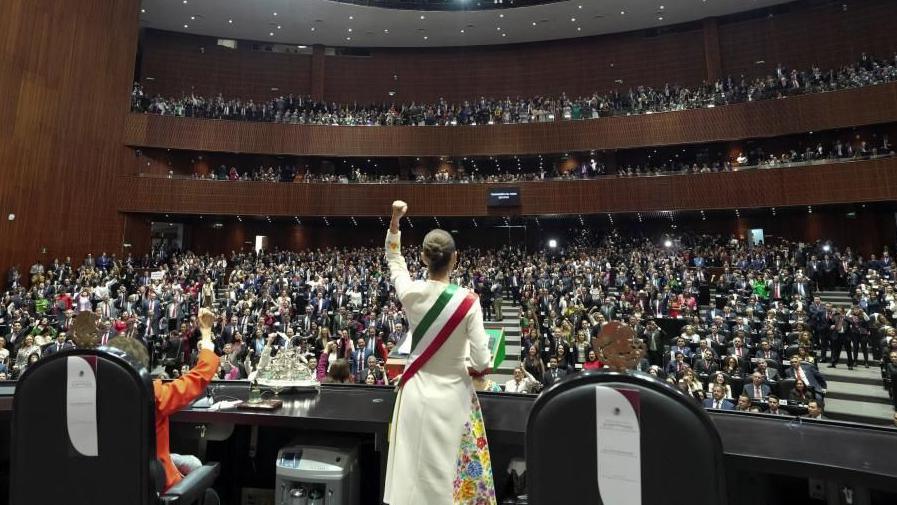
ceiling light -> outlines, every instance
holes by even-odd
[[[231,24],[233,23],[233,20],[232,19],[228,19],[228,23]]]
[[[384,33],[389,33],[389,30],[388,29],[384,29]]]
[[[347,41],[351,41],[351,37],[348,37],[347,35],[346,39]]]
[[[571,17],[571,22],[576,22],[576,18],[574,16],[572,19]]]
[[[188,0],[182,0],[184,1],[181,3],[186,4],[188,3]]]
[[[352,28],[348,28],[348,32],[351,33],[352,32]]]
[[[625,15],[625,11],[620,11],[621,16],[622,15]]]
[[[501,27],[496,27],[497,31],[501,31]]]
[[[305,49],[308,47],[305,45],[297,45],[297,48],[301,49]]]
[[[424,40],[428,40],[428,36],[424,36],[424,38],[423,36]]]
[[[278,14],[277,12],[273,12],[273,16],[277,16]]]
[[[270,31],[269,36],[273,36],[272,37],[275,35],[273,34],[275,33],[271,32]]]
[[[532,23],[532,26],[537,26],[537,24],[534,20]]]
[[[141,9],[141,13],[146,13],[146,9]]]
[[[500,14],[499,18],[500,16],[500,18],[504,18],[504,14]]]
[[[195,20],[195,16],[190,16],[190,20]]]
[[[581,31],[581,27],[577,27],[577,31]]]
[[[502,33],[502,35],[501,33],[502,37],[506,37],[506,33]]]
[[[277,25],[276,29],[277,28],[279,31],[282,27],[281,25]]]
[[[465,33],[465,30],[462,28],[460,31],[460,33]]]
[[[354,20],[354,16],[352,16],[350,15],[348,19],[350,20]]]
[[[659,21],[663,21],[664,18],[661,16],[659,16],[658,19]]]
[[[184,27],[185,29],[190,27],[189,26],[188,24],[184,24]]]
[[[315,31],[316,29],[313,25],[310,29],[310,31]]]
[[[660,10],[664,10],[665,6],[664,8],[664,5],[660,5],[659,8]]]
[[[421,20],[423,20],[426,18],[424,17],[426,16],[422,15],[420,17]]]

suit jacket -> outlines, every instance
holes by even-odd
[[[56,342],[53,342],[45,347],[42,352],[43,355],[50,355],[60,351]],[[71,342],[67,341],[62,344],[62,351],[72,349],[76,346]]]
[[[368,348],[363,349],[354,349],[350,354],[350,358],[349,360],[351,368],[351,372],[354,374],[359,371],[360,374],[359,366],[361,370],[367,368],[367,358],[374,353]],[[359,361],[359,355],[361,355],[360,364]]]
[[[817,391],[820,389],[827,389],[827,382],[820,372],[813,367],[808,365],[800,365],[802,371],[807,380],[807,386]],[[790,366],[786,369],[785,374],[786,378],[797,378],[794,369]]]
[[[720,410],[735,410],[735,405],[732,401],[725,399],[721,400]],[[713,404],[714,402],[713,398],[705,398],[702,405],[706,408],[713,408]]]
[[[755,392],[755,388],[753,384],[744,385],[743,392],[753,400],[762,400],[767,398],[771,391],[770,386],[766,384],[762,384],[759,386],[761,391],[761,397],[756,396]]]
[[[156,408],[156,433],[157,457],[162,463],[165,474],[165,484],[164,489],[168,489],[183,478],[171,460],[169,445],[169,416],[177,412],[191,402],[201,394],[217,373],[219,366],[219,358],[214,352],[206,349],[199,352],[196,366],[178,379],[164,384],[158,380],[153,382]]]
[[[542,379],[543,386],[547,388],[562,380],[563,378],[567,376],[567,371],[559,368],[552,369],[546,369]]]

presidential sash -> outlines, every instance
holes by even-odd
[[[449,284],[442,292],[411,334],[411,346],[412,350],[405,369],[400,379],[399,388],[406,383],[432,358],[462,321],[477,299],[476,295],[453,284]]]

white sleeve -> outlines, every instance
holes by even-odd
[[[467,330],[470,345],[469,354],[471,367],[480,372],[484,370],[490,366],[492,362],[489,346],[489,338],[484,329],[482,310],[480,305],[477,301],[472,308],[472,312],[467,318]]]
[[[400,242],[401,236],[401,232],[394,234],[388,230],[385,245],[386,258],[390,271],[390,278],[395,288],[398,297],[401,302],[411,285],[412,281],[408,272],[406,262],[401,252],[401,246]]]

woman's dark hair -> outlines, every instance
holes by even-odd
[[[351,372],[349,364],[347,360],[342,358],[336,360],[331,364],[324,382],[339,383],[346,383],[350,382]]]
[[[448,268],[452,255],[456,249],[455,243],[453,237],[446,231],[439,229],[434,229],[427,234],[423,241],[422,252],[427,261],[429,271],[435,273],[444,273]]]

